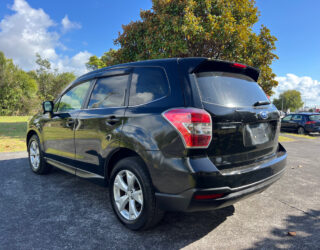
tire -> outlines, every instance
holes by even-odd
[[[33,135],[30,139],[28,143],[28,155],[29,163],[31,170],[35,173],[40,175],[49,173],[52,167],[46,163],[43,157],[43,153],[40,146],[40,142],[38,137],[37,135]]]
[[[145,230],[153,227],[164,217],[164,211],[157,209],[155,195],[151,179],[146,170],[144,162],[138,157],[129,157],[119,161],[115,166],[111,174],[109,185],[110,200],[114,211],[121,223],[131,230]],[[128,186],[128,178],[130,178],[131,182]],[[124,181],[124,186],[122,181]]]
[[[303,135],[305,134],[305,129],[303,127],[299,127],[298,130],[298,134]]]

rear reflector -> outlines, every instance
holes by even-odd
[[[171,109],[163,113],[164,118],[170,122],[179,133],[183,140],[184,144],[186,148],[207,148],[211,142],[212,134],[212,126],[211,117],[209,113],[202,109],[192,108],[178,108],[176,109]]]
[[[225,194],[206,194],[202,195],[195,195],[194,198],[196,200],[200,200],[215,199],[220,198]]]
[[[317,122],[315,121],[307,121],[306,124],[315,124]]]
[[[237,63],[233,63],[232,65],[231,63],[231,67],[243,69],[244,69],[248,66],[241,64]]]

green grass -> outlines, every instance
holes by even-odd
[[[279,136],[279,140],[278,138],[279,142],[283,142],[296,141],[294,139],[287,137],[283,136]]]
[[[310,135],[303,135],[291,133],[285,133],[285,135],[287,135],[295,137],[303,138],[312,139],[316,139],[316,137],[308,136]]]
[[[26,149],[25,137],[26,137],[27,122],[30,118],[30,116],[1,116],[0,119],[0,152],[6,152],[25,151]]]
[[[26,122],[32,117],[30,116],[0,116],[0,123],[15,123]]]

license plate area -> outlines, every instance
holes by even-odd
[[[274,134],[273,128],[271,124],[267,122],[262,123],[246,124],[244,130],[244,145],[247,146],[252,146],[267,143],[273,140]]]

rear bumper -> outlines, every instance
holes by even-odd
[[[178,194],[174,194],[156,193],[157,205],[162,209],[168,211],[199,211],[217,209],[231,205],[240,200],[248,197],[254,194],[259,193],[265,190],[282,176],[285,169],[287,154],[284,148],[279,143],[279,149],[275,158],[252,168],[248,167],[241,170],[222,174],[212,173],[193,173],[194,180],[196,180],[195,187],[187,190]],[[209,194],[224,194],[221,198],[214,199],[196,200],[195,195],[207,195]],[[233,183],[245,183],[242,185],[232,186]],[[212,187],[208,187],[209,181]],[[227,184],[231,185],[221,185],[222,183]],[[254,180],[253,182],[249,180]]]
[[[306,126],[305,129],[307,132],[312,133],[320,133],[320,127],[312,126]]]

